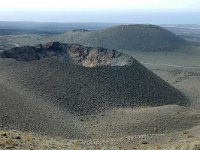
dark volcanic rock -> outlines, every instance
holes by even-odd
[[[37,54],[36,49],[35,47],[25,46],[27,47],[19,47],[13,48],[13,49],[8,51],[4,51],[0,53],[0,57],[5,58],[13,58],[19,61],[29,61],[36,60],[40,59],[39,55]]]
[[[89,32],[89,30],[85,29],[74,29],[71,31],[76,32]]]
[[[4,51],[0,53],[0,57],[5,58],[13,58],[19,61],[29,61],[38,60],[47,57],[55,56],[59,55],[63,57],[63,62],[67,63],[71,63],[88,67],[100,66],[104,65],[119,66],[129,65],[133,63],[133,58],[125,54],[119,52],[115,50],[108,49],[97,47],[99,48],[87,47],[77,44],[64,44],[57,42],[53,42],[45,45],[39,45],[35,47],[26,46],[22,47],[17,47],[7,51]]]

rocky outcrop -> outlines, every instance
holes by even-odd
[[[57,56],[61,56],[63,60],[64,63],[71,63],[84,66],[87,67],[91,67],[107,65],[112,66],[119,66],[130,65],[132,64],[134,59],[132,57],[122,53],[115,50],[102,48],[98,47],[99,48],[93,47],[87,47],[77,44],[65,44],[57,42],[52,42],[44,45],[39,45],[35,47],[31,46],[17,47],[7,51],[4,51],[0,53],[0,57],[5,58],[11,58],[15,59],[19,61],[29,61],[38,60],[47,57]]]
[[[100,48],[86,47],[79,45],[75,44],[77,45],[71,45],[68,51],[69,55],[75,64],[80,64],[86,67],[91,67],[107,65],[114,66],[118,66],[131,65],[133,62],[133,58],[125,54],[119,52],[115,50]]]

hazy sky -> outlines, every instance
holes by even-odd
[[[200,16],[200,0],[0,0],[0,21],[39,21],[62,22],[115,22],[140,23],[200,23],[200,20],[198,16]]]

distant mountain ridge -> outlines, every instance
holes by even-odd
[[[125,50],[129,50],[150,51],[173,51],[183,46],[187,45],[187,42],[183,39],[167,30],[160,27],[154,25],[136,24],[134,25],[121,25],[108,28],[90,32],[68,32],[64,34],[58,35],[53,38],[57,39],[59,41],[69,43],[77,43],[88,46],[103,47],[112,49]]]

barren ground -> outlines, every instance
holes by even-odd
[[[77,116],[59,109],[48,103],[42,96],[38,95],[32,91],[27,90],[23,84],[23,81],[17,82],[12,75],[2,69],[4,67],[8,67],[15,61],[11,61],[1,68],[0,77],[0,99],[8,98],[14,100],[17,104],[23,102],[27,109],[23,111],[20,118],[14,118],[17,120],[36,121],[31,119],[34,116],[40,114],[37,118],[40,127],[35,127],[35,129],[39,128],[45,132],[40,133],[36,129],[34,133],[27,130],[19,131],[19,128],[10,126],[8,129],[3,128],[3,125],[0,126],[0,149],[10,148],[11,149],[133,149],[144,150],[148,149],[167,150],[200,150],[200,111],[200,69],[198,69],[200,62],[200,57],[199,52],[196,48],[193,52],[186,52],[182,53],[178,52],[162,53],[155,53],[135,52],[130,54],[141,62],[150,63],[145,65],[149,69],[173,86],[180,90],[190,101],[191,105],[186,107],[175,105],[168,105],[157,107],[146,107],[134,109],[130,108],[116,108],[94,115]],[[11,109],[10,110],[3,108],[4,114],[9,113],[13,113],[13,118],[16,112]],[[12,119],[11,119],[4,116],[0,118],[8,123],[12,124]],[[64,130],[68,134],[64,137],[52,136],[61,134]],[[185,66],[186,68],[182,67],[176,67],[157,64],[164,64],[180,66]],[[20,110],[20,107],[18,107],[11,102],[12,105],[6,104]],[[25,124],[21,124],[25,129],[30,127]],[[187,68],[188,67],[198,67],[196,68]],[[45,134],[49,131],[50,135]],[[16,129],[11,131],[10,128]]]

